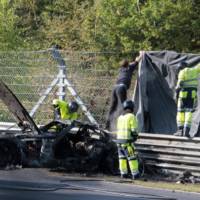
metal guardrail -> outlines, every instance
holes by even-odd
[[[176,173],[182,173],[188,169],[193,175],[200,176],[200,138],[195,138],[189,139],[191,138],[173,136],[156,134],[149,134],[141,133],[139,138],[136,143],[136,147],[139,154],[146,164],[152,166],[163,169],[167,169],[169,171]]]
[[[140,156],[144,161],[146,165],[163,169],[168,170],[174,173],[182,173],[188,169],[192,174],[196,176],[200,176],[200,138],[192,138],[192,139],[184,137],[179,137],[167,135],[155,134],[144,133],[140,133],[139,138],[136,143],[136,147],[138,152]],[[4,132],[11,133],[15,132],[20,134],[20,129],[15,126],[14,127],[14,123],[5,123],[0,122],[0,134]]]
[[[21,130],[17,125],[16,123],[6,122],[0,122],[0,134],[3,133],[20,133],[21,131]]]

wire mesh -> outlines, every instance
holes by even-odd
[[[66,70],[66,78],[70,81],[88,109],[99,124],[104,126],[106,117],[109,107],[112,87],[115,83],[117,73],[116,62],[118,56],[116,53],[108,52],[100,53],[102,52],[80,52],[60,51],[61,54],[65,61],[67,67]],[[18,98],[29,113],[36,104],[39,99],[44,93],[51,83],[57,76],[59,69],[58,65],[51,55],[51,50],[46,50],[42,51],[6,52],[0,52],[0,77],[8,86]],[[58,87],[56,85],[45,100],[38,109],[33,118],[37,124],[45,124],[53,119],[53,113],[52,100],[57,97]],[[0,100],[0,121],[7,122],[13,122],[14,118],[3,103]],[[72,95],[66,90],[66,100],[70,102],[73,98]],[[88,120],[79,110],[81,120]]]

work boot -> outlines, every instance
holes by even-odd
[[[190,139],[190,133],[189,135],[190,129],[189,127],[185,127],[184,130],[184,134],[182,134],[186,137],[189,137]]]
[[[139,178],[140,177],[140,173],[138,172],[134,174],[132,174],[132,180],[135,180]]]
[[[183,136],[183,129],[178,129],[176,133],[174,133],[174,136]]]
[[[128,174],[121,174],[121,178],[125,179],[123,178],[129,178]]]

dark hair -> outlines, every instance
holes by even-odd
[[[121,67],[128,67],[129,65],[129,61],[126,59],[125,59],[121,61],[120,64]]]

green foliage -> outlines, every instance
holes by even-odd
[[[102,51],[111,51],[117,52],[124,56],[133,52],[137,52],[142,49],[147,50],[158,50],[165,49],[189,52],[199,52],[200,48],[200,2],[197,0],[107,0],[8,0],[0,0],[0,45],[1,49],[14,49],[22,47],[37,49],[42,48],[48,48],[55,43],[66,49],[77,50]]]
[[[149,43],[149,47],[153,50],[158,49],[167,49],[179,51],[195,51],[198,49],[193,49],[193,41],[196,41],[197,38],[195,32],[198,31],[199,33],[199,22],[200,18],[196,16],[196,20],[194,17],[196,14],[193,9],[193,1],[185,0],[163,0],[157,1],[149,0],[143,7],[141,11],[141,21],[139,25],[143,27],[142,32],[146,41]]]
[[[99,47],[105,49],[109,50],[110,49],[114,49],[119,52],[123,52],[124,53],[134,51],[132,50],[138,51],[139,49],[138,43],[143,39],[140,31],[141,27],[135,25],[138,23],[140,14],[138,9],[136,0],[126,0],[128,1],[120,0],[103,0],[98,12],[99,20],[98,26],[101,27],[96,35],[96,42],[98,43]]]
[[[0,0],[0,49],[3,50],[3,51],[16,49],[23,46],[23,40],[20,36],[20,29],[17,28],[16,23],[18,19],[17,15],[15,15],[15,3],[10,2],[12,1],[4,0]]]
[[[45,46],[43,39],[44,36],[40,29],[43,24],[42,18],[41,15],[45,8],[52,1],[46,0],[15,0],[16,2],[16,7],[15,12],[18,17],[17,25],[18,29],[22,30],[20,35],[25,41],[28,49],[39,49]]]
[[[82,45],[82,33],[81,26],[84,19],[87,14],[87,11],[90,6],[92,6],[93,2],[92,0],[59,0],[55,0],[50,4],[45,7],[45,9],[42,14],[43,25],[41,28],[41,30],[44,35],[44,39],[45,41],[49,46],[55,43],[58,44],[64,48],[76,50],[85,48]]]
[[[199,36],[200,25],[199,20],[200,20],[199,9],[199,2],[190,0],[161,0],[157,1],[153,0],[140,1],[136,0],[102,0],[101,6],[97,11],[96,16],[99,16],[98,23],[99,30],[96,34],[96,39],[95,37],[96,45],[101,49],[115,49],[118,51],[123,53],[142,49],[149,50],[154,50],[167,49],[179,51],[191,51],[198,52],[200,39]]]

